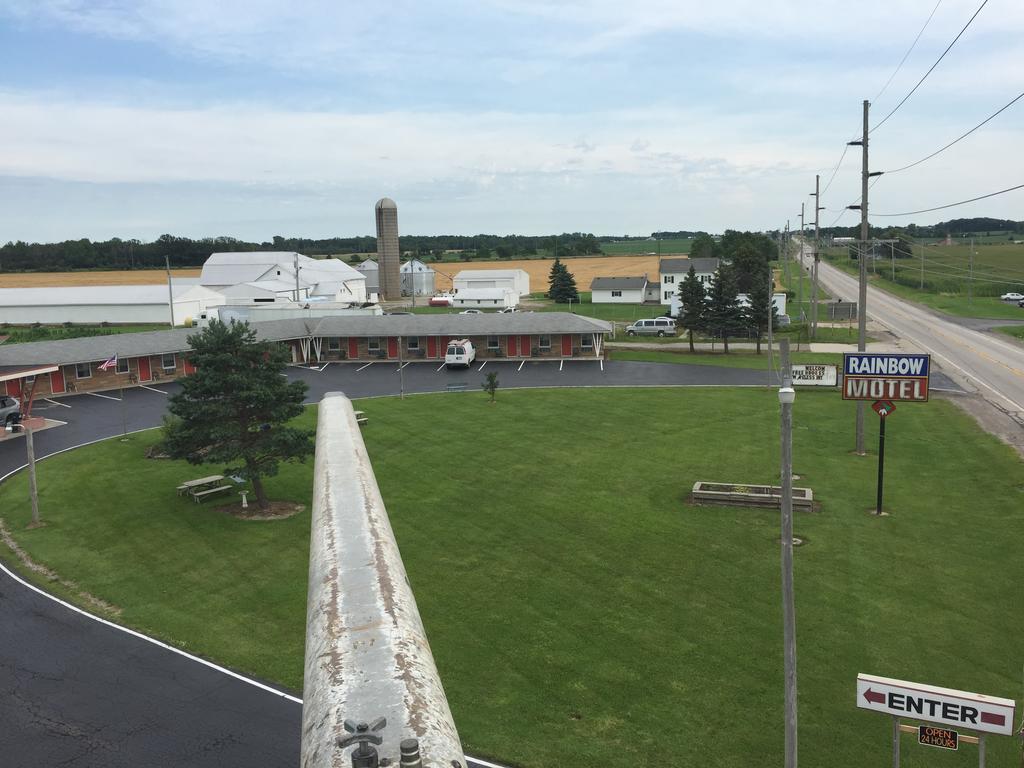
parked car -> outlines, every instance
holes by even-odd
[[[467,309],[459,312],[459,314],[467,315],[470,314],[483,314],[482,310],[478,309]]]
[[[1023,299],[1018,302],[1018,307],[1023,308],[1024,308],[1024,299]]]
[[[475,361],[475,349],[473,344],[468,339],[450,340],[446,349],[445,360],[446,368],[459,367],[468,367]]]
[[[1014,301],[1019,302],[1024,300],[1024,294],[1016,292],[1010,292],[1002,295],[1000,298],[1004,301]]]
[[[506,307],[500,310],[499,309],[499,313],[516,313],[522,311],[517,307],[512,307]]]
[[[655,335],[661,337],[668,335],[677,336],[676,322],[669,318],[654,318],[652,319],[638,320],[626,328],[626,332],[628,336],[643,335]]]
[[[20,402],[15,398],[8,396],[0,396],[0,424],[5,425],[20,422]]]

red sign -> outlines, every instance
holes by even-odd
[[[895,405],[890,401],[884,400],[880,400],[872,403],[872,408],[883,420],[895,410]]]

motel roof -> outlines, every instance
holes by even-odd
[[[251,324],[260,340],[279,341],[317,337],[451,336],[518,335],[595,333],[612,334],[611,323],[570,313],[541,312],[509,313],[397,315],[350,315],[308,319],[299,318],[264,321]],[[117,334],[59,340],[0,345],[0,367],[83,363],[107,359],[115,354],[123,358],[183,352],[190,348],[187,339],[201,329],[183,328],[174,330]]]

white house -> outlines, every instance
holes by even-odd
[[[453,288],[456,295],[464,290],[471,289],[513,289],[519,297],[526,296],[530,293],[530,285],[529,274],[521,269],[493,270],[483,270],[470,269],[458,272],[453,279]]]
[[[400,270],[401,291],[403,295],[426,296],[433,296],[435,292],[435,271],[420,260],[413,258],[402,264]]]
[[[511,288],[464,288],[453,296],[453,307],[459,309],[468,308],[491,309],[499,309],[518,306],[519,302],[519,295]]]
[[[645,300],[648,282],[646,275],[638,277],[597,277],[593,279],[590,287],[592,303],[609,303],[642,304]]]
[[[366,276],[337,259],[314,259],[295,252],[278,252],[268,251],[213,253],[204,263],[198,284],[209,288],[221,289],[242,284],[258,285],[280,295],[287,291],[281,287],[286,286],[293,300],[303,300],[319,296],[326,300],[361,304],[367,300]]]
[[[692,264],[699,281],[705,284],[705,290],[709,289],[714,273],[719,269],[719,258],[667,258],[660,260],[659,267],[661,290],[660,304],[671,305],[672,299],[678,295],[679,286],[688,273]]]

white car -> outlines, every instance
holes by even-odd
[[[460,312],[459,314],[467,315],[470,314],[483,314],[482,310],[476,309],[468,309]]]
[[[1024,294],[1016,292],[1010,292],[1002,295],[1000,298],[1004,301],[1018,301],[1024,300]]]
[[[500,310],[499,309],[499,313],[516,313],[522,311],[517,307],[511,306],[513,307],[506,307]]]

